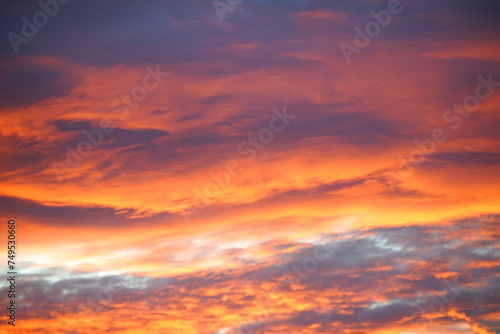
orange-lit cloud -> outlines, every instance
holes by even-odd
[[[404,10],[347,63],[338,44],[354,41],[356,30],[375,18],[370,12],[386,9],[388,2],[368,1],[327,2],[314,0],[281,4],[269,1],[244,0],[220,22],[212,4],[191,0],[180,3],[114,1],[106,2],[70,3],[15,56],[8,46],[0,53],[0,157],[0,212],[18,222],[19,270],[27,279],[20,288],[18,328],[24,333],[213,333],[498,333],[498,247],[500,203],[500,76],[497,15],[500,6],[487,1],[404,2]],[[38,9],[23,1],[2,11],[7,27],[13,31]],[[466,113],[456,108],[478,93],[485,97]],[[457,277],[459,295],[443,295],[443,286]],[[447,137],[440,143],[428,144],[437,128]],[[417,153],[423,158],[417,163],[407,164]],[[329,248],[327,260],[315,259]],[[6,285],[0,285],[0,293],[6,296]],[[169,75],[154,76],[159,69]]]

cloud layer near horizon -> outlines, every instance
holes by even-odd
[[[75,329],[80,333],[103,332],[140,332],[231,333],[245,332],[332,333],[400,333],[410,326],[414,334],[440,330],[449,333],[488,333],[487,328],[499,327],[498,316],[500,312],[498,266],[500,221],[498,216],[482,216],[453,222],[449,224],[384,228],[321,235],[318,240],[300,242],[287,239],[274,239],[243,248],[236,245],[230,248],[213,246],[208,240],[185,246],[195,258],[188,259],[167,250],[167,246],[136,260],[149,266],[155,263],[170,267],[189,263],[199,269],[195,272],[155,277],[90,273],[52,268],[30,268],[24,277],[19,298],[23,301],[20,310],[24,320],[21,328],[27,332],[43,328],[47,333]],[[214,260],[225,261],[230,265],[214,265]],[[212,238],[223,236],[213,232]],[[210,263],[210,267],[199,266]]]

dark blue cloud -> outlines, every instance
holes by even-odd
[[[82,82],[80,79],[75,77],[64,68],[45,68],[41,65],[30,63],[24,63],[17,61],[13,61],[1,64],[0,69],[2,73],[0,77],[0,109],[28,106],[51,98],[55,98],[63,96],[73,88]]]
[[[16,220],[23,220],[41,223],[47,226],[68,226],[69,221],[73,227],[98,226],[105,226],[118,228],[140,222],[151,224],[168,224],[168,221],[173,221],[174,215],[167,212],[159,213],[146,218],[126,218],[129,216],[137,213],[135,209],[125,208],[116,209],[108,207],[101,207],[95,206],[89,207],[65,205],[67,206],[51,206],[24,199],[5,196],[0,196],[0,210],[4,213],[6,217],[15,217]]]

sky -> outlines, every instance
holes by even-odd
[[[414,334],[500,334],[500,2],[492,0],[229,0],[213,1],[107,0],[21,0],[2,4],[0,14],[0,210],[3,221],[16,220],[16,323],[9,326],[7,312],[3,311],[0,333],[152,333],[261,334],[265,333]],[[0,289],[3,310],[9,304],[6,259]],[[7,248],[7,223],[0,232],[2,250]]]

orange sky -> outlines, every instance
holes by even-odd
[[[113,0],[105,3],[76,1],[63,5],[35,37],[15,48],[5,36],[0,54],[0,152],[1,156],[0,205],[3,218],[17,221],[19,288],[16,328],[1,322],[1,333],[375,333],[451,333],[500,334],[499,256],[500,210],[500,53],[497,18],[500,8],[494,1],[402,1],[400,11],[362,48],[356,41],[356,28],[375,21],[372,11],[388,11],[388,1],[329,1],[313,0],[278,2],[259,0],[230,1],[222,20],[211,2],[192,1],[176,2]],[[41,8],[34,2],[22,1],[2,9],[3,37],[12,32],[22,35],[23,16],[30,18]],[[340,43],[348,43],[359,50],[346,58]],[[8,303],[6,282],[0,288],[3,305]],[[1,243],[6,244],[7,230],[3,229]]]

